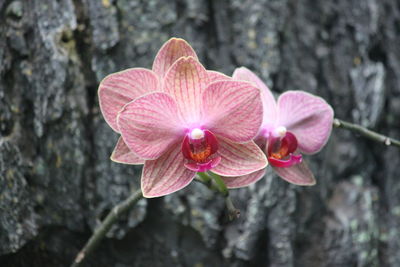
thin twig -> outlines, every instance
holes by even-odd
[[[141,190],[137,190],[139,191],[134,192],[131,196],[119,204],[114,207],[109,213],[105,219],[101,224],[95,231],[88,241],[85,245],[77,255],[71,267],[78,267],[83,261],[99,244],[111,227],[117,220],[120,216],[122,214],[126,212],[136,204],[143,196]]]
[[[382,143],[388,146],[392,145],[400,147],[400,141],[381,134],[375,132],[365,128],[359,125],[347,122],[336,118],[333,123],[334,127],[346,129],[357,133],[365,137],[377,142]]]

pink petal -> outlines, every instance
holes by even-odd
[[[243,144],[233,143],[227,140],[228,139],[218,138],[219,144],[219,148],[218,152],[221,157],[221,162],[210,171],[220,175],[225,176],[237,176],[246,175],[264,168],[266,167],[268,163],[264,153],[261,150],[253,141]]]
[[[288,91],[281,95],[278,100],[278,108],[279,116],[277,124],[284,126],[296,136],[300,151],[309,154],[317,153],[326,143],[330,135],[332,127],[334,113],[332,107],[321,98],[302,91]]]
[[[159,81],[155,73],[147,69],[139,68],[135,68],[126,70],[109,75],[101,81],[98,92],[100,109],[106,121],[114,131],[119,132],[116,120],[118,113],[123,107],[124,105],[138,97],[152,91],[156,91],[161,89],[159,83]]]
[[[204,92],[203,97],[203,114],[205,126],[214,133],[229,139],[234,142],[238,142],[243,143],[252,140],[257,134],[262,122],[263,111],[261,98],[259,89],[247,82],[235,81],[218,81],[209,85]]]
[[[154,60],[152,69],[160,78],[164,78],[164,77],[168,70],[173,64],[177,60],[181,57],[186,57],[190,56],[197,60],[197,56],[195,52],[191,46],[184,40],[179,38],[172,38],[166,42],[160,49],[157,55]]]
[[[277,115],[277,107],[275,99],[271,91],[265,84],[258,76],[248,69],[244,67],[239,67],[241,68],[236,68],[232,76],[233,80],[241,80],[248,81],[254,83],[256,87],[260,88],[262,95],[264,111],[263,124],[272,124],[275,122]]]
[[[201,97],[204,90],[209,81],[207,72],[201,64],[193,57],[182,57],[172,65],[165,77],[163,85],[163,90],[174,97],[184,119],[188,124],[199,121],[200,117],[200,111]]]
[[[224,181],[227,188],[239,188],[248,186],[256,182],[265,176],[265,169],[262,169],[255,172],[251,173],[247,175],[232,177],[226,177],[222,176],[223,181]]]
[[[114,150],[111,156],[111,160],[118,163],[128,164],[139,165],[144,164],[145,161],[132,152],[127,146],[123,140],[122,137],[120,137]]]
[[[172,148],[167,151],[159,158],[155,160],[146,161],[143,169],[141,181],[141,186],[144,197],[150,198],[154,197],[158,197],[170,194],[183,188],[189,184],[193,179],[196,173],[184,167],[184,158],[181,152],[179,143],[176,143]]]
[[[207,72],[209,79],[209,83],[210,83],[221,80],[232,80],[232,78],[220,72],[216,71],[207,70]]]
[[[273,167],[274,171],[283,179],[290,183],[298,185],[309,185],[307,186],[315,185],[316,182],[313,174],[304,161],[298,164],[287,168],[283,168]]]
[[[183,138],[184,130],[182,129],[177,107],[174,99],[166,93],[156,92],[138,98],[126,105],[120,113],[118,117],[118,125],[124,140],[130,150],[140,157],[146,159],[155,159],[159,157],[174,143],[178,140]]]

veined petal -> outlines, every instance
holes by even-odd
[[[226,139],[218,138],[219,144],[219,148],[218,152],[221,159],[220,163],[211,170],[213,172],[219,175],[228,177],[246,175],[264,168],[266,167],[268,163],[265,155],[257,145],[253,141],[243,144],[233,143]]]
[[[137,165],[145,164],[143,163],[146,161],[139,157],[130,150],[123,140],[122,137],[120,137],[114,150],[110,158],[111,158],[112,161],[119,163]]]
[[[204,90],[209,81],[208,74],[202,65],[193,57],[182,57],[172,65],[165,77],[163,85],[163,90],[172,96],[175,100],[179,108],[183,118],[187,124],[199,121],[200,117],[200,111],[201,97]]]
[[[283,179],[292,184],[308,186],[315,185],[316,182],[313,174],[304,161],[300,163],[287,168],[285,168],[273,167],[274,171]]]
[[[180,145],[176,143],[158,159],[146,161],[143,169],[141,181],[141,185],[143,196],[148,198],[164,196],[165,195],[170,194],[183,188],[189,184],[193,179],[195,175],[195,172],[188,169],[184,166],[184,158],[180,149]]]
[[[181,57],[186,57],[190,56],[197,60],[198,60],[197,56],[195,52],[191,46],[184,40],[180,38],[172,38],[166,42],[160,49],[154,60],[152,70],[162,79],[163,79],[168,70],[173,64],[177,60]]]
[[[263,124],[274,124],[277,116],[277,105],[274,97],[271,91],[261,79],[255,74],[251,71],[245,67],[239,67],[241,68],[236,68],[232,76],[233,80],[242,80],[252,82],[256,87],[260,88],[262,96],[263,106],[264,109]]]
[[[228,189],[229,188],[239,188],[248,186],[256,182],[262,178],[263,178],[266,172],[264,168],[260,170],[256,171],[247,175],[231,177],[227,177],[223,176],[221,177],[225,183]]]
[[[209,83],[210,83],[221,80],[232,80],[232,78],[220,72],[216,71],[207,70],[207,72],[209,79]]]
[[[203,97],[202,110],[204,123],[209,130],[234,142],[244,143],[253,139],[257,134],[261,125],[263,113],[262,103],[260,95],[260,90],[248,82],[236,81],[218,81],[209,85],[204,92]]]
[[[332,107],[323,99],[305,92],[297,91],[288,91],[281,95],[278,100],[278,110],[279,116],[277,124],[284,126],[295,135],[298,141],[298,146],[300,151],[307,154],[312,154],[318,152],[326,143],[330,135],[332,127],[334,113]]]
[[[118,125],[123,139],[130,150],[143,159],[155,159],[159,157],[174,143],[183,136],[184,132],[181,124],[177,106],[173,98],[167,94],[162,92],[156,92],[138,98],[124,106],[123,110],[118,114]]]
[[[119,132],[117,124],[117,116],[119,112],[124,106],[126,104],[138,97],[150,92],[161,90],[158,78],[156,74],[150,70],[141,68],[132,68],[134,69],[129,69],[109,75],[101,81],[98,92],[100,109],[106,121],[114,131]]]

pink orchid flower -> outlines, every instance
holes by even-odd
[[[159,51],[154,61],[152,70],[135,68],[107,76],[101,83],[99,88],[100,108],[107,122],[114,130],[122,135],[111,157],[114,161],[131,164],[144,164],[141,181],[142,192],[145,197],[157,197],[169,194],[181,189],[190,183],[198,172],[211,170],[218,175],[235,176],[245,175],[264,168],[268,164],[264,154],[252,140],[257,134],[262,121],[263,111],[260,89],[250,83],[242,81],[234,81],[220,73],[206,70],[199,62],[193,49],[183,39],[171,38]]]
[[[314,175],[307,166],[302,157],[302,153],[311,155],[320,151],[327,142],[332,129],[333,119],[334,113],[332,107],[321,98],[302,91],[289,91],[282,94],[276,102],[269,88],[252,72],[246,68],[242,67],[236,69],[232,77],[235,80],[242,80],[251,82],[261,89],[263,97],[264,114],[263,123],[258,136],[255,141],[264,151],[270,164],[274,170],[280,177],[289,182],[298,185],[315,185],[315,180]],[[262,178],[265,174],[265,170],[260,170],[253,173],[239,177],[223,177],[228,188],[234,188],[243,187],[255,182]]]
[[[158,53],[153,63],[152,70],[141,68],[133,68],[111,74],[104,78],[100,84],[98,92],[100,109],[106,121],[113,130],[120,133],[117,123],[117,116],[124,106],[136,98],[151,92],[163,90],[161,83],[168,68],[178,59],[183,56],[191,56],[197,60],[197,55],[190,45],[184,40],[176,38],[172,38],[164,44]],[[120,137],[116,146],[111,156],[111,160],[119,163],[132,164],[144,164],[144,160],[139,157],[129,149],[121,137]]]

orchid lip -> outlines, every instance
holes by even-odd
[[[218,142],[216,138],[213,133],[207,130],[203,130],[199,128],[195,128],[188,132],[185,136],[183,140],[181,150],[183,155],[186,159],[185,167],[191,170],[198,172],[203,172],[209,170],[219,164],[221,157],[217,154],[218,146]]]
[[[293,154],[296,152],[298,145],[297,139],[293,133],[287,131],[285,127],[278,127],[274,129],[272,137],[268,140],[267,157],[270,164],[275,167],[286,168],[298,164],[302,162],[302,154]],[[274,138],[275,134],[278,135]]]
[[[196,172],[205,172],[213,168],[219,164],[221,160],[221,158],[222,157],[218,156],[205,163],[193,163],[195,162],[189,163],[185,163],[184,166],[189,169]]]
[[[302,162],[302,156],[301,154],[295,155],[291,153],[290,152],[289,159],[286,160],[282,160],[271,157],[268,157],[268,160],[271,165],[275,167],[285,168],[290,167],[294,165],[298,164]]]

